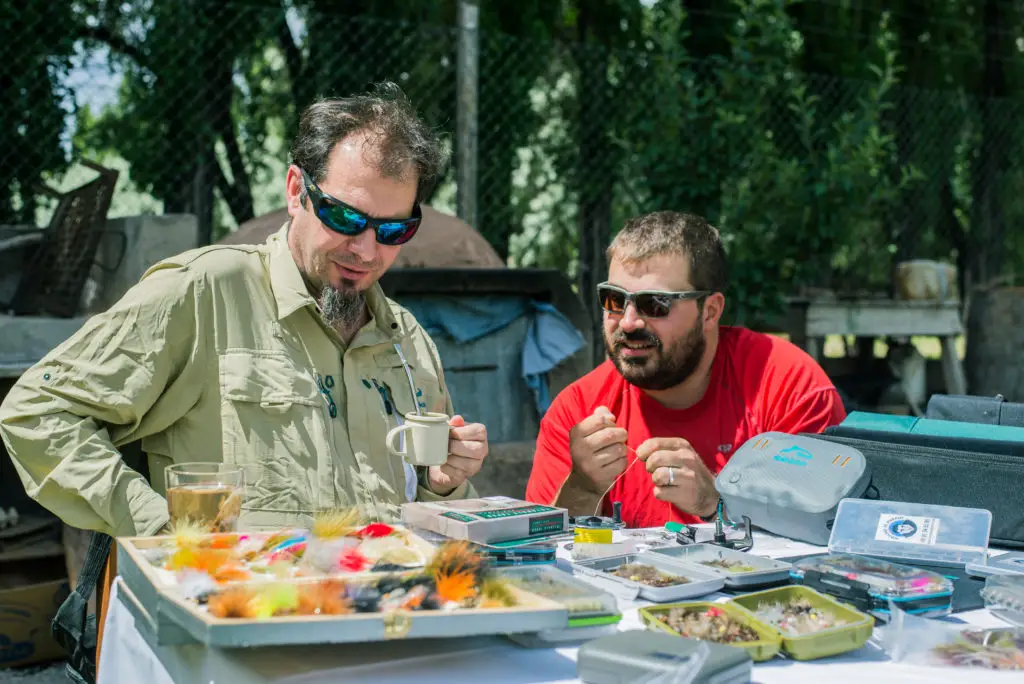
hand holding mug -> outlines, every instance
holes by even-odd
[[[461,484],[479,471],[488,451],[486,427],[478,423],[467,424],[461,416],[457,415],[451,418],[444,414],[428,413],[407,415],[405,424],[391,430],[386,437],[387,447],[392,454],[401,457],[412,466],[428,466],[428,481],[431,491],[443,496],[449,494]],[[399,450],[395,439],[403,432],[409,433],[405,450]]]
[[[447,460],[442,464],[428,469],[430,489],[439,495],[447,495],[461,484],[479,472],[488,452],[487,435],[485,425],[478,423],[466,423],[462,416],[456,415],[450,419],[450,427]]]

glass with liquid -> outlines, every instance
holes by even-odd
[[[221,463],[185,463],[168,466],[165,470],[166,493],[171,525],[186,522],[199,525],[207,531],[213,533],[236,531],[244,490],[244,478],[242,469],[238,466]]]

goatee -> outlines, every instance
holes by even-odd
[[[359,324],[366,306],[364,293],[353,289],[347,289],[341,290],[325,285],[321,291],[320,300],[321,314],[325,322],[331,327],[338,330],[350,330]]]
[[[703,357],[706,344],[702,328],[698,324],[666,349],[658,337],[646,330],[638,330],[627,333],[619,331],[610,339],[605,335],[606,349],[609,357],[625,380],[643,390],[658,391],[669,389],[683,383],[695,373]],[[650,344],[652,350],[647,357],[624,357],[620,352],[626,341],[636,344]]]

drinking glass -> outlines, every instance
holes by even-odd
[[[171,523],[178,524],[185,522],[199,525],[211,533],[236,531],[244,492],[244,478],[242,469],[238,466],[228,464],[207,462],[203,463],[185,463],[168,466],[165,470],[166,494]]]

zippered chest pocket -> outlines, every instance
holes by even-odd
[[[395,351],[375,353],[374,358],[377,384],[387,387],[387,396],[392,407],[401,416],[416,412],[417,404],[422,411],[446,413],[446,400],[437,375],[431,370],[421,367],[413,361],[408,362],[409,374]],[[410,374],[413,380],[410,386]]]
[[[377,475],[387,481],[386,488],[396,495],[401,494],[401,501],[414,500],[416,493],[417,480],[415,470],[401,458],[390,454],[385,444],[388,432],[404,422],[407,415],[415,413],[418,403],[422,411],[445,412],[446,402],[436,375],[418,367],[416,363],[410,362],[411,386],[409,376],[397,354],[393,351],[374,353],[372,365],[368,367],[369,375],[363,377],[363,383],[366,387],[369,419],[367,433],[369,452],[384,469],[378,469]]]
[[[324,402],[311,372],[283,353],[245,350],[223,352],[220,356],[219,383],[221,394],[222,447],[225,461],[242,466],[246,476],[246,496],[243,509],[278,514],[309,513],[317,509],[318,473],[323,467],[330,467],[330,459],[321,464],[322,455],[331,453],[326,434]]]

